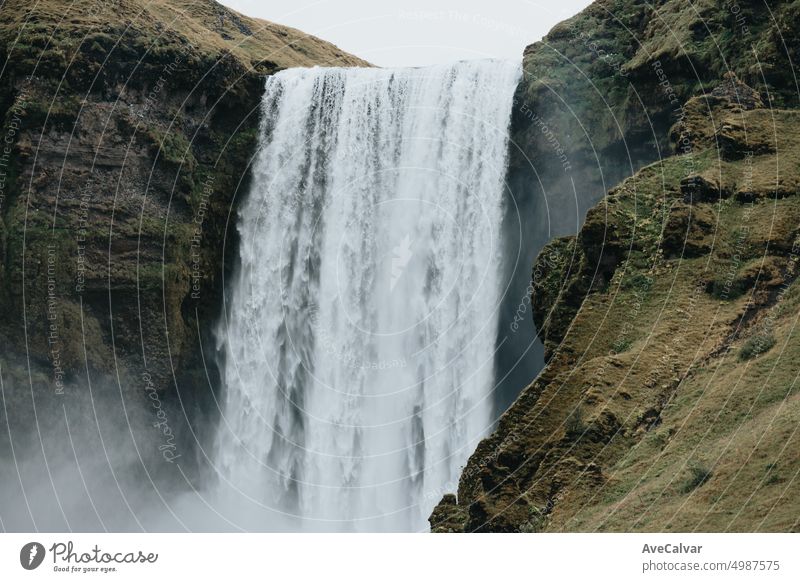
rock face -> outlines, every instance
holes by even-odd
[[[800,103],[791,65],[798,58],[798,5],[790,2],[769,2],[771,13],[759,2],[733,3],[709,0],[691,4],[670,0],[654,4],[617,0],[599,1],[526,50],[513,125],[515,140],[510,179],[517,196],[528,197],[549,234],[561,235],[544,246],[533,266],[532,301],[534,320],[545,345],[546,366],[499,421],[496,431],[481,443],[463,471],[456,496],[447,495],[431,515],[432,531],[798,531],[800,504],[789,491],[800,466],[799,445],[800,400],[796,380],[800,347],[794,323],[800,302],[796,282],[800,227],[800,142],[796,137]]]
[[[289,66],[333,65],[362,66],[366,63],[299,31],[240,15],[210,0],[188,2],[129,0],[30,3],[6,0],[0,18],[0,117],[3,121],[0,174],[0,342],[4,345],[0,367],[10,389],[4,397],[17,406],[14,421],[22,422],[31,399],[40,406],[56,405],[65,392],[81,392],[105,380],[135,401],[151,391],[176,407],[176,414],[191,424],[214,412],[215,360],[203,356],[216,350],[209,326],[218,319],[222,298],[222,282],[232,263],[237,203],[247,185],[249,161],[254,154],[264,76]]]

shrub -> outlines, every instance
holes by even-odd
[[[625,288],[632,289],[645,293],[649,291],[652,287],[653,282],[653,278],[643,273],[636,273],[624,280],[623,285]]]
[[[750,360],[770,350],[776,343],[774,336],[770,333],[766,333],[762,334],[757,334],[751,337],[746,341],[739,354],[739,359],[742,361]]]
[[[688,493],[696,489],[706,483],[713,475],[713,473],[711,469],[703,465],[696,464],[689,467],[689,478],[683,486],[682,489],[683,493]]]
[[[585,432],[587,427],[583,421],[583,416],[580,408],[578,407],[573,410],[567,418],[565,424],[565,433],[567,437],[576,438],[581,436]]]
[[[631,339],[625,338],[621,338],[617,340],[612,344],[612,350],[615,354],[619,354],[625,352],[631,347],[632,343]]]

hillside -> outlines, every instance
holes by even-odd
[[[91,62],[91,50],[99,48],[109,51],[108,62],[124,61],[137,54],[144,62],[149,60],[144,51],[162,53],[189,45],[196,48],[195,59],[228,53],[243,65],[264,70],[317,65],[339,66],[365,65],[363,61],[340,50],[335,46],[298,30],[240,14],[211,0],[114,0],[110,2],[96,2],[89,0],[44,1],[34,3],[9,0],[2,3],[2,20],[0,30],[7,51],[16,57],[10,65],[24,73],[25,57],[56,66],[72,63],[70,68],[79,69]]]
[[[17,427],[33,427],[34,415],[77,399],[60,399],[65,394],[88,398],[92,390],[122,395],[122,402],[144,402],[151,387],[173,411],[174,431],[192,442],[211,431],[192,433],[186,429],[214,411],[215,359],[203,356],[216,350],[210,328],[220,317],[223,281],[234,247],[236,206],[249,178],[248,169],[255,147],[264,77],[285,67],[320,65],[363,66],[367,63],[299,31],[241,15],[212,1],[143,0],[26,2],[6,0],[0,9],[0,116],[6,148],[1,161],[0,204],[0,341],[4,347],[0,360],[10,421]]]
[[[576,236],[557,237],[542,249],[533,268],[532,314],[545,345],[546,367],[502,417],[495,432],[480,444],[463,471],[457,493],[445,496],[430,518],[433,531],[799,531],[800,420],[797,262],[800,245],[800,145],[795,132],[800,116],[792,63],[797,62],[800,3],[790,2],[744,3],[736,15],[725,2],[661,2],[656,5],[620,0],[598,2],[527,49],[514,129],[518,147],[512,173],[518,188],[534,173],[543,185],[534,203],[557,230],[569,231],[581,203],[591,207]],[[611,189],[596,205],[598,193]]]

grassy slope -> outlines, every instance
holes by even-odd
[[[242,15],[213,1],[205,0],[125,0],[102,2],[90,0],[25,2],[21,0],[7,0],[1,4],[0,34],[7,42],[18,36],[18,43],[24,47],[36,47],[49,40],[55,44],[53,50],[62,52],[66,58],[78,47],[78,41],[86,38],[89,44],[96,41],[102,44],[110,39],[117,40],[119,32],[128,26],[136,29],[139,45],[147,40],[154,41],[154,47],[162,51],[172,44],[192,43],[198,51],[216,54],[226,50],[242,63],[257,67],[268,61],[271,68],[284,68],[292,66],[337,65],[345,66],[366,65],[364,61],[346,53],[329,43],[295,29]]]
[[[457,506],[450,497],[433,513],[434,530],[564,531],[692,530],[797,531],[800,501],[796,493],[800,484],[800,332],[797,328],[800,296],[796,279],[800,247],[800,199],[796,185],[800,175],[800,141],[796,138],[797,111],[745,111],[720,103],[713,110],[713,122],[724,125],[736,118],[755,136],[771,134],[775,151],[736,160],[697,139],[694,151],[647,167],[612,191],[591,213],[578,237],[552,241],[540,256],[540,272],[547,273],[534,292],[548,296],[544,318],[558,317],[576,280],[584,283],[585,297],[577,310],[567,309],[568,330],[552,350],[548,366],[501,420],[498,431],[481,444],[462,475]],[[688,168],[730,187],[706,198],[689,192],[684,179]]]
[[[800,295],[794,282],[797,257],[790,249],[797,240],[800,208],[798,197],[772,198],[777,181],[798,179],[800,148],[791,131],[798,121],[795,112],[772,111],[780,155],[769,154],[755,157],[751,190],[765,195],[753,205],[733,198],[690,205],[690,211],[703,225],[694,233],[691,218],[678,240],[706,244],[695,258],[682,256],[686,248],[669,248],[664,255],[664,238],[676,209],[684,205],[671,170],[681,171],[681,157],[645,169],[610,196],[607,210],[636,226],[630,240],[634,247],[603,292],[588,295],[559,350],[572,352],[574,369],[564,383],[575,386],[567,407],[581,411],[581,426],[589,434],[594,423],[607,423],[612,416],[620,430],[603,443],[584,446],[582,434],[569,435],[558,445],[574,451],[593,450],[582,462],[602,465],[602,478],[588,485],[578,471],[567,484],[544,527],[555,530],[796,530],[800,506],[794,493],[799,485],[800,399],[797,319]],[[716,155],[696,154],[697,167],[734,181],[742,180],[751,163],[742,161],[726,162],[720,169]],[[748,360],[746,345],[770,346],[769,336],[776,342],[764,353]],[[761,111],[744,115],[749,129],[767,122]]]
[[[800,241],[800,148],[796,89],[785,51],[796,56],[796,2],[775,2],[775,21],[751,2],[744,8],[761,62],[731,33],[734,23],[717,1],[695,2],[696,13],[671,0],[654,7],[621,0],[599,1],[581,15],[557,27],[544,42],[528,48],[525,64],[530,74],[522,86],[532,110],[552,86],[574,106],[574,120],[545,100],[543,113],[562,136],[577,132],[563,129],[582,121],[599,150],[622,138],[634,141],[643,121],[623,85],[637,87],[647,112],[660,117],[652,129],[665,157],[633,174],[590,210],[578,236],[556,239],[544,248],[535,265],[533,303],[538,328],[546,338],[548,365],[501,419],[497,431],[481,443],[463,471],[457,495],[446,495],[431,517],[433,531],[726,531],[798,531],[800,511],[800,410],[797,318],[800,296],[795,279]],[[648,67],[659,59],[687,116],[682,124],[664,113],[674,108],[663,95]],[[726,63],[758,89],[763,107],[739,106],[754,96],[751,89],[723,77]],[[565,53],[601,88],[594,93],[561,63]],[[615,57],[602,59],[585,47],[580,32]],[[609,125],[600,97],[608,99],[621,125]],[[691,145],[683,154],[676,142],[685,136]],[[629,77],[613,73],[614,61]]]

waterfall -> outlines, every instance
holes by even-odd
[[[427,517],[444,492],[454,492],[465,461],[491,427],[495,344],[500,296],[500,232],[512,97],[520,76],[519,63],[479,61],[416,69],[317,68],[285,70],[268,78],[262,104],[259,152],[254,160],[252,188],[239,211],[240,265],[226,297],[226,317],[217,336],[224,355],[224,401],[214,459],[223,495],[249,507],[247,514],[266,521],[256,527],[313,531],[419,531],[427,528]]]

